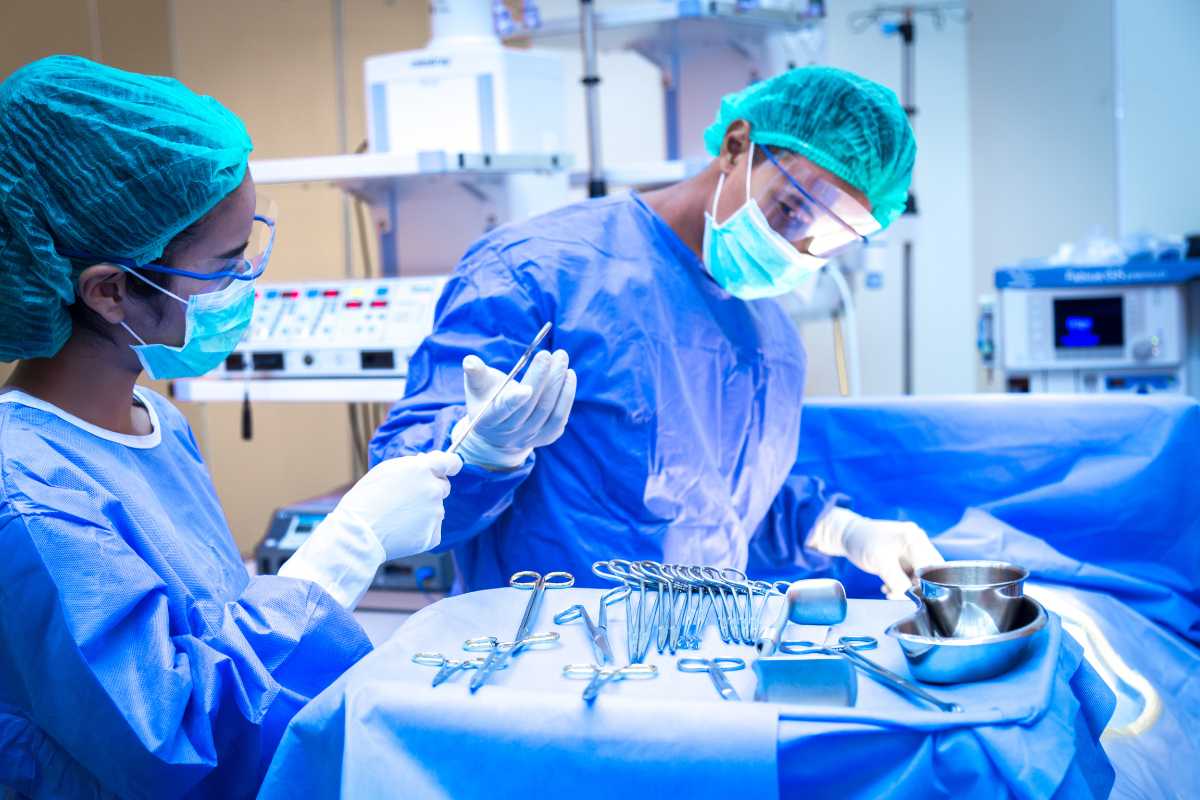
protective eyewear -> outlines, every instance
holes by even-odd
[[[274,216],[258,212],[266,207],[260,203],[253,218],[252,228],[244,250],[240,255],[205,259],[188,264],[187,268],[174,267],[156,263],[139,264],[132,259],[115,256],[60,251],[65,257],[78,259],[116,264],[127,268],[178,276],[209,282],[220,282],[222,288],[234,281],[253,281],[262,275],[268,265],[274,244],[276,225]]]
[[[778,176],[757,193],[756,200],[773,228],[798,249],[817,257],[827,258],[852,246],[865,243],[868,237],[883,228],[866,208],[830,181],[815,175],[804,182],[794,176],[767,147],[762,151],[778,171]]]

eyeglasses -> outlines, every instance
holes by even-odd
[[[791,174],[768,148],[762,147],[767,158],[776,168],[784,181],[774,181],[755,198],[773,228],[800,250],[817,257],[829,257],[854,245],[865,243],[868,237],[882,229],[881,225],[867,209],[830,181],[815,175],[807,186]]]
[[[180,276],[203,281],[220,281],[227,285],[232,281],[252,281],[261,276],[267,267],[273,248],[276,224],[274,218],[261,214],[255,214],[251,233],[245,250],[240,256],[206,259],[192,264],[186,269],[154,263],[140,264],[130,258],[61,251],[62,255],[71,258],[116,264],[127,268]]]

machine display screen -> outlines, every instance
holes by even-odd
[[[1123,298],[1119,296],[1100,297],[1057,299],[1053,300],[1055,325],[1055,343],[1058,348],[1075,349],[1124,347]]]
[[[289,550],[296,550],[304,543],[315,528],[324,518],[325,514],[302,514],[295,515],[287,531],[278,544],[278,549]]]

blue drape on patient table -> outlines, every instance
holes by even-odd
[[[979,397],[809,402],[805,407],[799,457],[793,474],[812,475],[854,499],[854,510],[871,517],[913,520],[937,537],[934,542],[948,558],[995,558],[1029,566],[1038,580],[1109,593],[1154,622],[1200,645],[1200,492],[1195,485],[1200,474],[1200,405],[1185,398],[1160,396],[1112,398],[998,395]],[[857,593],[873,597],[879,584],[840,562],[834,568]],[[772,567],[773,555],[761,547],[751,554],[750,574],[788,571]]]

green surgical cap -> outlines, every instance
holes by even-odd
[[[79,252],[146,263],[159,258],[169,242],[241,185],[252,143],[240,119],[212,98],[196,94],[174,79],[126,72],[72,56],[53,56],[26,65],[0,84],[0,361],[53,356],[72,333],[68,308],[74,301],[78,269],[61,252]]]
[[[715,121],[705,132],[705,144],[710,154],[717,157],[729,125],[740,119],[749,123],[751,141],[759,145],[780,147],[803,156],[863,192],[871,204],[874,217],[886,228],[905,208],[916,152],[915,139],[905,114],[894,93],[879,84],[846,71],[830,67],[814,66],[793,69],[724,97]]]

